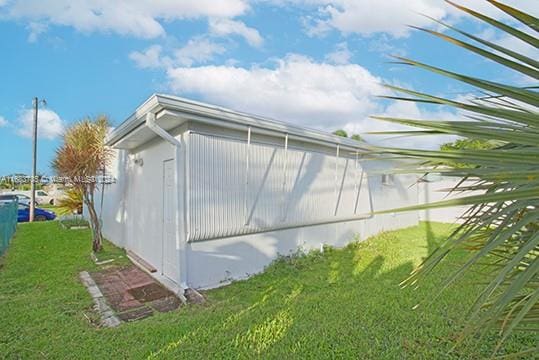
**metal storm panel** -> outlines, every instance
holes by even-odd
[[[335,155],[285,146],[203,134],[191,133],[189,143],[189,222],[189,240],[194,241],[225,237],[335,221],[344,220],[369,211],[369,199],[367,178],[356,159],[340,157],[336,150]]]

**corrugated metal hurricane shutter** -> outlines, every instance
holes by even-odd
[[[345,157],[287,147],[253,142],[249,145],[245,141],[211,135],[191,133],[189,144],[189,240],[194,241],[245,234],[348,218],[354,215],[366,213],[370,210],[367,177],[352,154]]]

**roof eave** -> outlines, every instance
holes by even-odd
[[[107,145],[112,146],[125,137],[144,123],[146,114],[150,112],[156,114],[163,110],[170,110],[181,114],[201,116],[220,121],[224,121],[234,123],[238,125],[269,130],[279,133],[295,135],[307,139],[325,142],[335,145],[342,145],[346,147],[364,151],[368,150],[370,146],[366,143],[334,135],[318,130],[293,125],[272,119],[240,112],[216,106],[185,99],[169,95],[157,94],[153,94],[150,98],[143,103],[133,114],[109,134],[106,140]]]
[[[133,114],[132,114],[109,134],[104,142],[108,146],[113,146],[122,139],[145,122],[145,115],[150,112],[155,113],[161,110],[162,108],[158,98],[157,94],[152,94],[144,103],[137,108]]]

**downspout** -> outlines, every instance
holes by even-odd
[[[158,125],[155,121],[156,115],[150,112],[146,116],[145,125],[157,135],[174,146],[175,148],[175,159],[176,163],[175,170],[175,181],[177,194],[176,199],[176,247],[179,252],[179,284],[184,290],[188,288],[187,281],[187,266],[186,245],[187,237],[185,231],[181,233],[180,229],[186,229],[186,226],[180,226],[180,222],[183,216],[180,216],[179,207],[180,203],[179,198],[180,191],[179,186],[179,164],[181,157],[181,151],[182,145],[180,141]]]

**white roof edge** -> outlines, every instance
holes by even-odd
[[[132,114],[111,132],[108,135],[105,141],[106,145],[112,146],[136,128],[145,121],[144,116],[149,112],[156,112],[152,109],[157,108],[158,102],[156,94],[152,94],[147,100],[138,107],[133,114]]]
[[[360,150],[364,150],[370,146],[366,143],[338,136],[319,130],[288,124],[284,122],[260,116],[237,111],[218,106],[208,104],[187,99],[171,95],[161,94],[153,94],[129,117],[110,133],[106,140],[107,145],[113,145],[126,136],[137,127],[144,123],[146,113],[157,113],[163,110],[172,110],[178,113],[192,114],[251,127],[269,130],[282,133],[286,133],[300,137],[329,143],[334,145],[338,144],[353,148]]]

